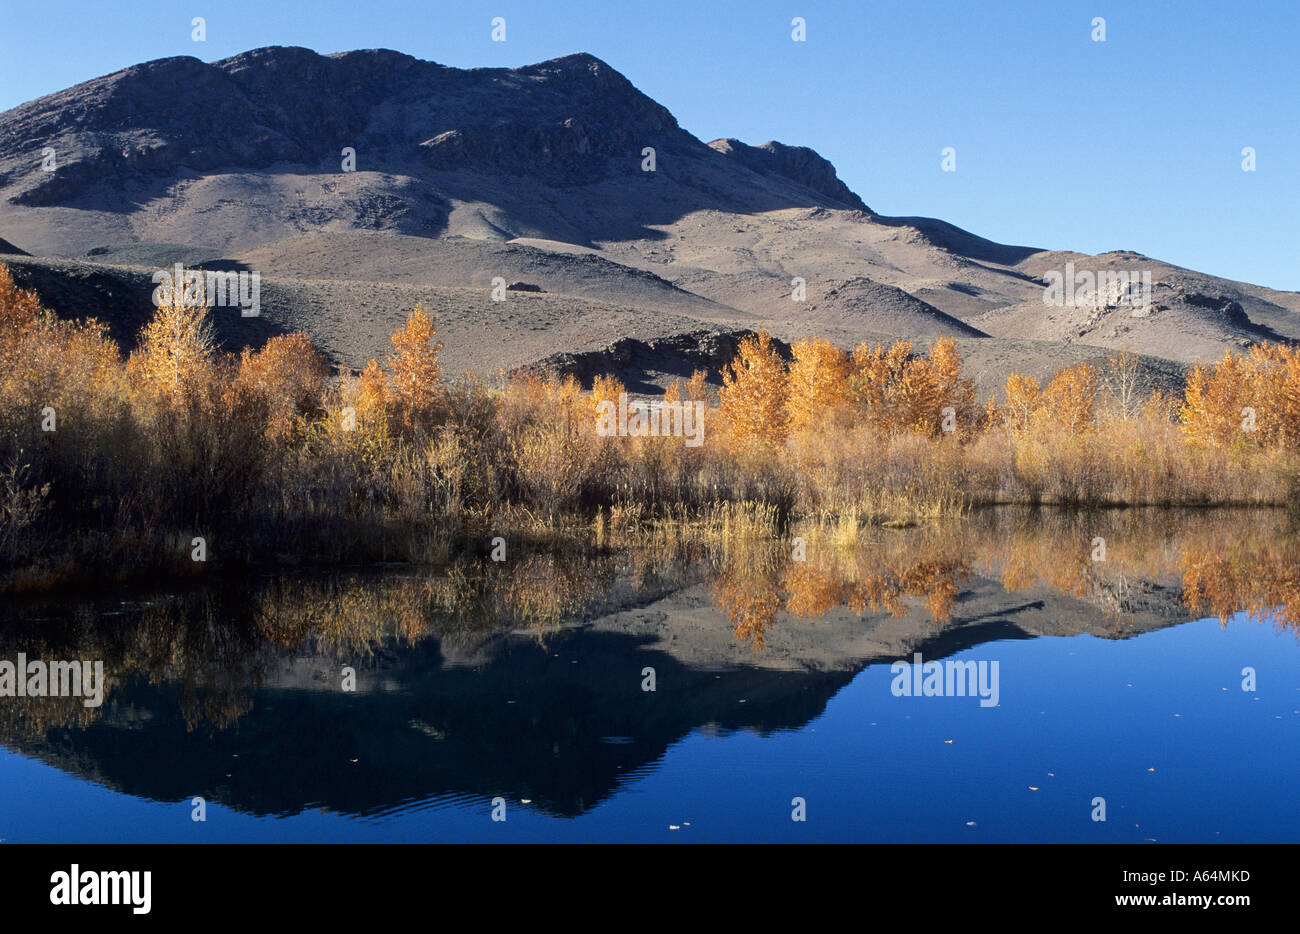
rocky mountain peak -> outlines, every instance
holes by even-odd
[[[830,162],[809,147],[791,146],[771,140],[753,147],[731,137],[712,141],[708,145],[716,151],[735,159],[746,167],[758,173],[785,177],[809,189],[854,209],[872,213],[865,203],[838,178],[835,168]]]

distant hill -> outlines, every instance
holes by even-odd
[[[1010,369],[1045,370],[1127,349],[1146,355],[1154,382],[1174,381],[1187,365],[1257,341],[1300,339],[1300,295],[1219,279],[1122,250],[1097,256],[995,243],[935,218],[878,216],[812,149],[778,142],[700,141],[610,65],[584,52],[520,68],[455,69],[384,49],[321,55],[306,49],[274,46],[210,63],[180,56],[133,66],[0,113],[0,251],[19,279],[63,315],[97,314],[128,342],[150,311],[151,274],[175,264],[256,271],[264,281],[260,320],[217,315],[219,332],[231,347],[260,342],[280,329],[304,329],[334,360],[354,366],[387,350],[387,335],[418,299],[437,314],[449,373],[581,360],[582,371],[623,365],[613,347],[626,340],[698,357],[681,343],[766,328],[785,341],[816,333],[849,347],[862,340],[959,338],[982,387],[992,390]],[[1151,313],[1135,316],[1126,304],[1057,307],[1044,304],[1044,274],[1076,268],[1150,273]],[[640,360],[632,376],[651,386],[679,363]],[[498,302],[491,292],[501,282],[515,286]]]

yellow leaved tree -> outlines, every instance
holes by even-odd
[[[237,381],[265,398],[268,407],[269,433],[279,436],[288,432],[295,417],[316,418],[322,413],[322,397],[328,372],[328,363],[304,333],[273,336],[257,353],[245,349],[240,356]]]
[[[422,305],[417,303],[403,328],[392,335],[391,342],[394,349],[387,359],[391,377],[391,394],[396,413],[404,428],[410,432],[431,427],[441,410],[444,393],[440,380],[441,365],[438,356],[443,346],[441,340],[435,340],[436,327]]]
[[[1012,373],[1006,378],[1005,389],[1006,403],[1001,413],[1003,421],[1013,434],[1025,433],[1031,426],[1033,417],[1040,404],[1042,390],[1039,383],[1034,377],[1018,373]]]
[[[769,332],[763,331],[756,336],[747,336],[740,344],[736,358],[725,368],[719,396],[720,417],[727,426],[732,444],[740,447],[756,445],[772,449],[784,446],[788,433],[787,390],[787,372],[784,364],[772,343]]]
[[[900,392],[913,352],[911,341],[899,339],[887,349],[881,343],[871,346],[864,342],[855,349],[851,358],[850,390],[857,408],[860,422],[886,437],[895,433],[907,416],[900,409]]]
[[[820,427],[826,420],[847,407],[850,400],[849,387],[850,365],[848,356],[843,351],[821,338],[814,339],[804,338],[792,344],[793,358],[788,369],[788,405],[789,429],[793,432]]]
[[[1069,437],[1093,429],[1095,422],[1095,405],[1099,391],[1098,372],[1085,361],[1075,366],[1059,371],[1041,393],[1036,418],[1048,424],[1063,429]]]
[[[1240,357],[1227,350],[1219,364],[1209,367],[1197,365],[1189,374],[1184,391],[1184,403],[1180,413],[1181,427],[1188,439],[1198,444],[1229,444],[1239,439],[1249,440],[1251,435],[1242,428],[1249,423],[1248,413],[1255,408],[1255,395],[1250,384],[1249,374]]]
[[[973,380],[963,376],[963,362],[952,337],[941,337],[934,342],[928,354],[930,377],[934,380],[939,409],[936,419],[940,431],[944,430],[945,409],[951,408],[956,430],[965,435],[976,428],[980,412]]]
[[[216,340],[210,319],[210,309],[204,299],[185,301],[179,288],[172,291],[172,300],[157,307],[154,314],[142,331],[137,347],[128,359],[128,373],[136,384],[144,387],[156,397],[175,403],[180,401],[186,393],[198,387],[211,377],[216,349]]]

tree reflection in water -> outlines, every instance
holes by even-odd
[[[226,730],[250,710],[253,693],[295,657],[309,656],[355,666],[435,637],[442,646],[473,642],[503,631],[527,631],[540,641],[574,622],[652,601],[703,581],[737,642],[763,653],[768,633],[786,617],[815,620],[842,606],[860,617],[922,613],[938,628],[953,622],[964,585],[975,575],[999,582],[1007,593],[1044,589],[1085,601],[1103,610],[1121,635],[1125,617],[1161,593],[1174,593],[1188,616],[1213,615],[1225,623],[1237,612],[1300,634],[1300,540],[1292,518],[1282,511],[1116,511],[1087,513],[1010,510],[977,513],[963,520],[899,530],[811,521],[784,527],[772,513],[692,524],[680,521],[625,531],[584,552],[530,552],[503,564],[469,559],[444,568],[273,576],[124,603],[45,601],[6,604],[0,632],[0,658],[104,659],[107,696],[131,678],[171,688],[188,730]],[[84,729],[109,707],[85,708],[79,698],[8,698],[0,706],[0,737],[28,738],[56,728]]]

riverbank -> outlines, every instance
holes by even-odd
[[[0,271],[0,594],[203,576],[213,563],[248,568],[397,561],[432,565],[515,542],[599,539],[603,523],[681,522],[709,527],[770,515],[779,525],[807,519],[856,529],[953,519],[995,503],[1090,508],[1128,506],[1289,506],[1300,500],[1300,354],[1267,344],[1193,373],[1182,398],[1139,391],[1132,359],[1118,354],[1102,372],[1081,363],[1044,384],[1013,374],[1001,397],[978,401],[951,340],[939,339],[922,355],[904,341],[844,351],[816,338],[797,342],[786,362],[763,333],[744,342],[716,385],[703,370],[670,385],[663,398],[630,405],[624,386],[609,376],[582,387],[573,378],[503,375],[492,386],[472,375],[444,382],[433,321],[418,307],[395,335],[387,361],[335,375],[303,334],[281,335],[235,358],[214,346],[205,306],[159,308],[128,355],[94,322],[59,321]]]

